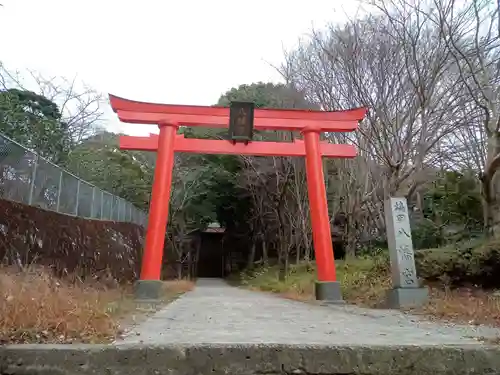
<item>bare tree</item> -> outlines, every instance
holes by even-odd
[[[300,251],[300,246],[306,242],[303,238],[309,236],[308,232],[302,233],[297,226],[297,210],[304,210],[304,199],[303,194],[307,192],[302,190],[297,191],[297,186],[294,173],[294,162],[293,158],[277,157],[268,158],[250,157],[241,157],[246,166],[241,183],[244,188],[250,192],[253,201],[254,215],[252,219],[253,237],[254,241],[248,263],[252,263],[255,255],[255,246],[256,242],[261,243],[264,262],[267,262],[268,252],[267,244],[274,244],[280,267],[280,278],[282,279],[286,276],[290,260],[291,250]],[[282,132],[276,132],[274,137],[283,139],[288,137]]]
[[[394,20],[401,9],[408,9],[419,17],[429,20],[439,31],[439,37],[453,64],[447,72],[455,77],[460,86],[460,96],[462,103],[458,117],[463,124],[455,134],[447,139],[447,150],[453,157],[453,162],[464,166],[479,172],[482,185],[484,220],[486,226],[496,237],[500,236],[500,188],[496,171],[500,168],[500,109],[499,105],[500,61],[500,28],[498,3],[484,0],[468,0],[464,2],[458,2],[454,0],[431,0],[418,3],[390,0],[373,3],[387,16]]]
[[[332,208],[333,212],[339,210],[347,213],[349,243],[354,244],[360,235],[368,230],[368,225],[383,229],[382,201],[387,197],[402,194],[411,198],[420,185],[429,179],[426,170],[432,167],[442,141],[462,125],[457,118],[464,102],[458,76],[446,74],[453,62],[440,37],[440,31],[432,21],[426,18],[413,15],[408,7],[391,17],[386,15],[372,16],[352,21],[342,26],[331,26],[323,31],[313,30],[311,37],[286,55],[286,61],[281,70],[287,82],[291,83],[309,99],[324,109],[335,110],[363,105],[370,107],[370,112],[358,132],[351,134],[328,134],[327,138],[334,142],[351,142],[358,147],[360,155],[355,161],[332,161],[327,164]]]
[[[24,90],[34,91],[38,94],[42,95],[57,104],[62,114],[62,119],[67,126],[69,134],[75,143],[79,143],[84,139],[96,133],[102,125],[103,111],[103,98],[102,94],[83,83],[79,83],[76,78],[69,80],[63,77],[53,77],[47,78],[40,74],[31,70],[23,73],[18,71],[10,71],[4,65],[0,64],[0,87],[4,89],[11,88],[18,88]]]

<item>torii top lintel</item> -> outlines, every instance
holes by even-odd
[[[118,97],[110,94],[109,96],[111,106],[121,121],[129,123],[148,124],[174,123],[187,126],[203,126],[215,128],[227,128],[229,123],[229,108],[225,107],[213,106],[178,105],[153,103],[134,101]],[[324,111],[289,109],[255,109],[254,116],[254,128],[260,130],[271,130],[294,131],[312,130],[320,132],[350,132],[356,130],[359,122],[365,117],[368,108],[359,108],[341,111]]]

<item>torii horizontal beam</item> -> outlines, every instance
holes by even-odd
[[[117,110],[118,117],[122,122],[129,123],[149,124],[168,123],[176,123],[182,126],[221,128],[227,128],[229,123],[229,115],[225,116],[198,115],[176,114],[169,114],[125,111]],[[355,120],[347,121],[329,121],[288,119],[254,118],[254,128],[258,130],[265,130],[299,131],[305,128],[313,129],[322,132],[351,132],[357,129],[359,123]]]
[[[209,154],[233,154],[263,156],[306,156],[305,144],[303,140],[296,140],[293,142],[250,142],[246,145],[242,143],[238,143],[234,144],[229,141],[223,140],[214,140],[190,138],[185,138],[184,135],[177,135],[174,144],[174,152],[179,152]],[[120,136],[119,141],[119,145],[120,149],[129,150],[154,151],[158,151],[158,135],[152,134],[148,137],[124,136]],[[322,156],[333,158],[354,158],[357,153],[356,147],[352,145],[340,144],[333,144],[325,142],[320,142],[320,151]]]
[[[229,126],[229,107],[218,107],[183,105],[160,104],[134,101],[110,95],[111,106],[121,121],[129,123],[155,124],[164,123],[174,123],[187,126],[201,126],[217,128]],[[367,112],[367,108],[359,108],[343,111],[320,111],[289,109],[254,109],[254,129],[262,130],[300,131],[306,129],[321,132],[350,132],[357,129],[358,122],[362,120]]]
[[[229,107],[213,106],[177,105],[167,104],[163,104],[135,101],[123,98],[110,94],[109,96],[111,105],[114,111],[125,111],[155,113],[181,114],[209,116],[229,116]],[[281,119],[315,120],[320,121],[358,121],[362,120],[368,110],[363,107],[353,109],[337,111],[324,111],[296,109],[269,109],[257,108],[254,112],[254,118]]]

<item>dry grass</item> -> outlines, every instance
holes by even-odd
[[[440,319],[469,324],[484,324],[500,326],[500,295],[475,288],[450,289],[440,285],[431,285],[429,303],[422,308],[410,310],[411,312],[425,315],[433,319]],[[375,257],[337,262],[337,277],[342,286],[344,299],[349,303],[364,307],[374,308],[383,306],[385,298],[386,291],[391,288],[391,280],[387,260],[382,257]],[[242,277],[242,284],[252,289],[276,293],[286,298],[302,301],[314,301],[314,290],[315,270],[312,265],[301,264],[292,266],[286,281],[278,281],[278,272],[276,268],[272,267],[259,270],[251,277]]]
[[[84,342],[88,343],[109,342],[120,334],[120,322],[129,314],[135,311],[136,306],[133,300],[131,286],[119,286],[109,287],[102,283],[86,283],[56,279],[43,270],[35,269],[20,272],[6,269],[0,269],[0,344],[11,343],[63,343]],[[192,288],[192,283],[185,281],[165,283],[165,301],[169,301],[174,297]]]
[[[424,307],[414,312],[426,314],[432,317],[474,325],[483,324],[500,327],[500,295],[495,295],[495,293],[473,288],[463,288],[455,289],[432,287],[430,289],[430,302]]]

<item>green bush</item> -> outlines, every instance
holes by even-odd
[[[450,247],[424,250],[417,251],[415,257],[417,269],[419,276],[428,281],[436,281],[443,282],[452,286],[476,285],[486,288],[495,288],[500,287],[500,240],[486,241],[476,240]]]
[[[412,231],[412,236],[415,249],[426,249],[439,247],[444,245],[445,239],[443,233],[442,227],[437,225],[431,220],[424,219],[419,223],[415,227]]]
[[[477,239],[466,242],[459,243],[453,246],[415,251],[415,255],[418,277],[427,282],[447,285],[452,287],[465,286],[477,286],[485,288],[500,288],[500,240],[487,241],[483,239]],[[359,299],[370,300],[370,304],[376,305],[385,291],[391,287],[389,255],[387,249],[379,249],[376,255],[367,255],[336,262],[338,279],[343,287],[344,297],[351,302]],[[236,278],[239,284],[255,287],[262,290],[281,293],[290,291],[299,295],[313,293],[316,275],[314,262],[291,265],[285,281],[278,280],[278,266],[261,267],[240,273]]]

